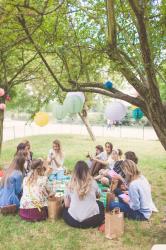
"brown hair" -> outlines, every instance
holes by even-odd
[[[111,152],[112,153],[113,148],[113,144],[111,142],[107,142],[106,141],[105,146],[108,144],[110,146]]]
[[[38,176],[43,176],[45,171],[44,163],[42,159],[35,159],[37,160],[33,160],[32,163],[31,168],[31,172],[29,176],[28,175],[28,180],[29,184],[34,183],[37,181]]]
[[[21,142],[27,146],[30,146],[30,141],[26,139],[25,139]]]
[[[122,154],[123,156],[123,151],[121,149],[117,149],[118,153],[118,154],[121,160]]]
[[[138,164],[138,159],[136,155],[133,151],[127,151],[125,154],[126,161],[127,160],[131,160],[136,164]]]
[[[83,199],[90,190],[93,178],[91,177],[88,166],[84,161],[78,161],[75,166],[71,181],[69,185],[69,188],[76,191],[80,199]]]
[[[127,180],[129,183],[135,179],[140,175],[140,171],[138,169],[136,163],[131,160],[124,160],[121,165],[122,171],[123,171],[125,175]]]
[[[22,155],[23,153],[25,157],[26,155],[24,151],[27,146],[25,143],[19,143],[17,147],[17,149],[15,155],[15,156],[21,153]]]
[[[19,170],[23,173],[24,170],[25,158],[23,154],[19,153],[19,154],[15,156],[9,167],[6,171],[4,176],[2,177],[1,182],[0,182],[2,186],[7,183],[8,179],[12,174],[14,170]]]
[[[105,151],[104,150],[102,145],[97,145],[96,148],[97,149],[101,152]]]

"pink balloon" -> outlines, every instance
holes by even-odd
[[[4,103],[0,103],[0,110],[5,110],[6,109],[6,105]]]
[[[3,88],[0,88],[0,97],[4,96],[5,94],[5,92]]]

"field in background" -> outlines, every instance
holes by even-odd
[[[21,221],[18,216],[11,217],[13,216],[4,217],[0,216],[0,250],[20,250],[25,249],[40,250],[49,250],[54,249],[59,250],[63,249],[72,250],[96,250],[100,249],[123,250],[150,250],[153,244],[166,243],[166,224],[162,223],[162,220],[166,214],[166,186],[165,182],[166,178],[166,153],[158,141],[148,141],[129,139],[111,138],[98,138],[95,143],[91,142],[88,137],[84,136],[68,135],[51,135],[28,137],[32,145],[32,150],[34,153],[34,157],[46,157],[52,141],[57,137],[61,140],[65,154],[65,165],[68,169],[72,169],[76,161],[82,159],[86,159],[85,155],[89,152],[92,153],[96,144],[103,144],[107,141],[111,141],[116,148],[121,148],[124,152],[130,150],[135,151],[139,158],[139,167],[144,175],[146,176],[152,185],[153,198],[159,210],[159,214],[154,214],[149,222],[143,222],[125,221],[125,233],[123,237],[118,240],[111,241],[105,239],[103,234],[99,233],[97,229],[80,230],[71,228],[64,224],[63,220],[59,220],[54,223],[49,222],[31,223]],[[12,158],[16,148],[16,145],[22,140],[17,138],[17,140],[4,143],[2,154],[0,160],[0,167],[8,164]]]

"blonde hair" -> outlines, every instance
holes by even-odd
[[[84,161],[78,161],[75,166],[71,181],[69,185],[69,189],[72,191],[76,191],[78,195],[80,200],[84,199],[84,198],[89,192],[90,191],[93,178],[91,176],[89,172],[89,169],[87,165]]]
[[[138,169],[136,164],[131,160],[124,160],[122,163],[121,167],[129,183],[135,179],[137,179],[139,177],[140,173],[140,171]]]
[[[44,176],[45,167],[44,167],[43,163],[44,163],[42,159],[36,159],[38,160],[33,160],[32,163],[31,167],[31,171],[28,177],[26,178],[28,178],[27,181],[28,184],[35,184],[37,182],[38,176]]]

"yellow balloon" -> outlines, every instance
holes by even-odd
[[[42,127],[48,124],[49,118],[48,114],[44,112],[39,112],[35,114],[34,120],[36,124],[37,125]]]
[[[134,110],[139,107],[136,107],[138,106],[133,105],[131,105],[131,109]]]

